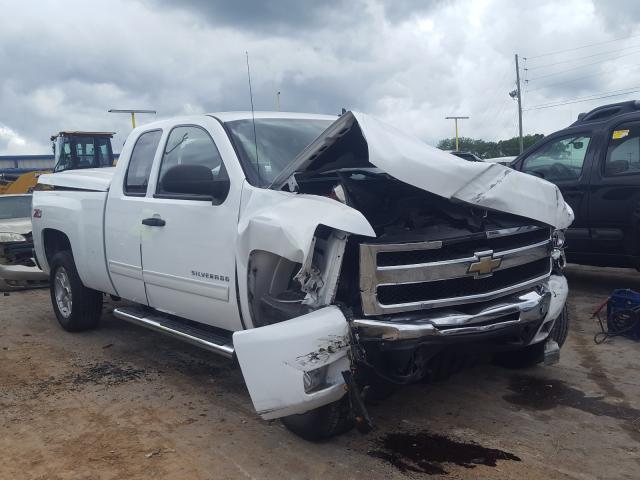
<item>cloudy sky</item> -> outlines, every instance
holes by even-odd
[[[338,113],[342,107],[367,112],[407,129],[431,144],[453,134],[453,125],[443,118],[448,115],[469,115],[471,119],[461,124],[461,135],[492,140],[517,135],[517,109],[507,93],[515,87],[514,52],[523,55],[524,107],[524,133],[549,133],[570,123],[580,112],[604,103],[640,97],[640,81],[640,2],[633,0],[534,1],[484,0],[463,1],[383,0],[181,0],[107,0],[0,0],[0,154],[49,153],[49,135],[61,129],[118,131],[114,146],[118,152],[131,127],[127,117],[106,113],[109,108],[157,109],[159,116],[250,108],[244,51],[249,51],[256,110],[275,110],[277,90],[281,92],[281,110]],[[624,95],[548,108],[535,107],[603,95]]]

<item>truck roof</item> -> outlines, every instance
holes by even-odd
[[[616,116],[628,113],[640,112],[640,100],[633,100],[631,101],[621,102],[599,106],[588,112],[580,113],[576,121],[570,125],[571,127],[590,123],[604,122]]]

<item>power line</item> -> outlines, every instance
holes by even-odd
[[[560,50],[555,51],[537,55],[533,56],[523,57],[528,60],[567,52],[587,48],[593,46],[611,43],[619,41],[629,40],[628,39],[640,37],[640,34],[634,35],[626,37],[588,44],[581,46],[568,49]]]
[[[592,94],[581,97],[577,97],[561,99],[548,102],[536,106],[539,106],[561,102],[574,100],[585,99],[596,96],[611,94],[619,92],[623,92],[628,90],[632,90],[640,88],[640,86],[636,86],[630,87],[623,88],[602,92]]]
[[[568,68],[562,71],[556,72],[551,73],[528,79],[528,81],[532,81],[557,75],[578,69],[598,64],[606,62],[628,56],[640,53],[640,51],[636,52],[630,52],[619,56],[606,59],[586,64]]]
[[[583,59],[595,57],[611,53],[619,53],[620,51],[627,50],[640,47],[640,45],[632,45],[634,46],[625,47],[614,50],[609,50],[605,52],[602,52],[584,56],[573,58],[561,61],[543,65],[536,66],[525,68],[525,70],[534,70],[559,65],[566,63],[578,61]]]
[[[577,103],[596,100],[606,98],[621,96],[630,94],[640,92],[640,88],[636,90],[633,90],[622,93],[618,93],[606,95],[585,97],[581,98],[573,99],[570,101],[565,101],[557,103],[545,104],[536,105],[525,110],[527,111],[536,110],[555,107],[560,106]]]
[[[534,88],[528,88],[528,84],[527,87],[526,92],[530,92],[535,91],[557,85],[560,85],[574,82],[584,80],[582,79],[613,73],[609,71],[600,71],[593,73],[589,74],[567,80],[563,80],[549,83],[538,86]],[[639,65],[628,65],[619,68],[619,70],[623,70],[632,67],[636,67]],[[528,80],[525,81],[528,82]]]

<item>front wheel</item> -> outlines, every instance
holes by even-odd
[[[53,308],[58,321],[65,330],[72,332],[87,330],[96,327],[101,315],[103,298],[101,293],[84,286],[78,274],[72,254],[68,251],[63,251],[55,254],[50,263],[50,291]]]
[[[281,420],[285,427],[297,435],[309,441],[320,441],[346,432],[354,428],[355,422],[351,414],[350,404],[348,395],[344,395],[341,399],[337,401],[302,414],[292,415],[282,418]]]
[[[502,352],[494,356],[494,363],[506,368],[517,369],[531,367],[544,361],[545,347],[546,340],[536,344],[528,346],[516,351],[508,352]],[[565,305],[561,313],[556,320],[548,338],[555,341],[561,348],[568,336],[569,324],[569,319],[567,306]]]

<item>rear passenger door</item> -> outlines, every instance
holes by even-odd
[[[148,304],[143,279],[140,247],[142,226],[141,222],[144,217],[146,205],[144,201],[149,183],[150,174],[162,135],[161,128],[140,133],[134,143],[123,181],[111,185],[105,212],[105,237],[107,266],[113,284],[119,296],[143,304]]]
[[[601,160],[593,172],[591,193],[589,201],[591,235],[594,252],[609,256],[627,257],[640,256],[640,121],[617,123],[607,130],[607,145],[600,156]]]
[[[557,185],[561,191],[565,200],[573,209],[575,216],[575,220],[567,232],[568,248],[572,251],[586,251],[589,247],[588,202],[589,182],[590,171],[597,148],[597,138],[588,130],[565,133],[549,140],[524,158],[518,165],[523,172],[538,176]]]

